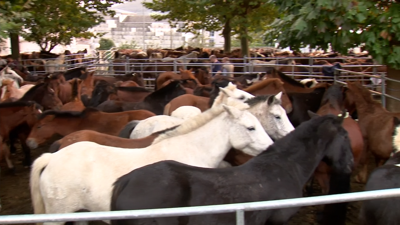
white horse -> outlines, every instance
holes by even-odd
[[[196,62],[198,61],[198,56],[199,52],[195,51],[192,51],[192,52],[186,55],[180,56],[182,57],[174,58],[170,57],[166,57],[160,60],[163,62],[166,62],[177,61],[177,62],[185,64],[185,65],[191,62],[191,61]]]
[[[71,213],[79,210],[100,211],[110,211],[110,204],[113,184],[117,178],[137,168],[164,160],[173,160],[193,166],[212,168],[217,167],[231,148],[239,149],[248,154],[254,156],[260,153],[273,143],[270,137],[266,134],[259,121],[250,113],[246,110],[224,105],[218,107],[214,107],[183,123],[175,129],[168,131],[157,137],[149,147],[138,149],[130,149],[104,146],[91,142],[79,142],[66,147],[55,153],[46,153],[39,157],[33,164],[30,176],[30,184],[33,207],[35,214],[50,213]],[[49,224],[63,224],[54,222]]]
[[[65,64],[65,56],[64,54],[60,54],[56,59],[53,59],[45,60],[45,67],[46,73],[53,73],[58,71],[62,71],[66,70],[65,66],[61,66]]]
[[[181,124],[185,120],[182,118],[177,118],[172,116],[172,113],[171,116],[161,115],[153,116],[139,122],[135,121],[131,122],[136,124],[130,135],[130,139],[134,139],[143,138],[152,134],[153,133],[167,129]],[[231,106],[235,106],[255,96],[251,94],[239,89],[233,84],[230,82],[225,88],[220,88],[220,93],[215,99],[212,107],[223,104]]]
[[[0,83],[4,82],[3,81],[3,80],[7,80],[14,81],[13,86],[18,89],[20,88],[19,83],[22,83],[24,81],[22,77],[20,76],[8,66],[7,66],[2,70],[0,72]]]
[[[201,110],[199,108],[192,106],[180,106],[171,113],[171,117],[179,118],[185,120],[190,118],[199,114],[201,114]]]
[[[299,80],[301,81],[299,82],[310,88],[315,87],[318,83],[318,81],[314,78],[308,78],[306,79]]]

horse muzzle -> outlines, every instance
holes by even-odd
[[[35,139],[32,138],[28,138],[26,141],[27,146],[32,149],[36,149],[38,146],[38,145]]]

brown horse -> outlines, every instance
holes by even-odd
[[[115,86],[116,94],[116,99],[108,98],[111,100],[118,100],[126,102],[140,102],[144,100],[144,98],[151,94],[152,92],[143,87],[135,86],[117,86],[116,88]]]
[[[354,168],[356,168],[360,165],[362,169],[358,175],[357,174],[356,180],[365,183],[367,178],[367,164],[361,159],[364,159],[365,150],[364,139],[359,126],[357,122],[352,119],[351,117],[347,116],[344,120],[342,124],[343,128],[347,131],[350,141],[354,159]],[[317,113],[319,115],[328,115],[326,114],[338,115],[342,113],[344,109],[344,99],[340,85],[333,85],[327,89],[325,93],[321,102],[321,106]],[[314,174],[314,177],[318,182],[321,188],[323,194],[327,194],[329,191],[329,183],[331,171],[331,167],[326,164],[325,162],[321,162],[318,166]]]
[[[59,86],[55,82],[51,82],[53,78],[50,78],[46,77],[44,82],[36,85],[27,91],[24,95],[19,101],[34,101],[41,105],[42,106],[44,110],[51,109],[56,110],[61,108],[63,104],[59,98],[58,95],[58,90]]]
[[[70,81],[70,82],[72,85],[72,97],[71,101],[67,103],[61,107],[61,110],[66,111],[81,111],[85,109],[85,107],[82,101],[81,100],[81,92],[82,80],[78,79],[80,78],[75,78]]]
[[[135,110],[113,113],[105,113],[93,108],[87,108],[81,112],[61,111],[46,111],[40,116],[39,120],[32,129],[27,141],[27,145],[32,148],[36,148],[38,145],[43,143],[55,134],[65,136],[73,132],[80,130],[92,130],[111,135],[117,136],[127,123],[133,120],[142,120],[155,115],[154,113],[146,110]]]
[[[192,69],[188,70],[184,70],[180,69],[180,74],[177,74],[173,72],[169,72],[169,71],[161,73],[157,78],[155,82],[155,90],[157,90],[161,88],[165,82],[172,80],[181,80],[194,81],[192,82],[188,82],[187,84],[183,84],[183,86],[189,88],[193,89],[197,87],[200,83],[194,75],[193,76]]]
[[[364,137],[366,138],[367,153],[372,153],[375,157],[377,166],[381,166],[390,156],[392,152],[392,143],[393,119],[395,117],[400,118],[400,113],[388,112],[382,105],[382,104],[374,100],[369,90],[357,82],[349,82],[347,85],[346,97],[350,98],[354,101],[358,116],[360,127]]]
[[[81,77],[82,81],[81,91],[81,95],[89,96],[87,97],[90,98],[90,95],[91,97],[94,87],[94,75],[95,71],[94,71],[87,73],[82,76]]]
[[[15,128],[21,124],[26,123],[31,127],[37,120],[37,116],[41,113],[40,108],[36,103],[31,101],[24,102],[16,101],[18,102],[1,103],[0,106],[0,161],[5,158],[8,168],[12,170],[15,169],[9,157],[10,153],[9,148],[7,147],[5,142],[9,137],[10,132]],[[24,165],[30,164],[30,154],[29,149],[24,149],[25,157],[24,161]]]
[[[245,91],[256,96],[261,95],[266,95],[277,94],[282,91],[281,103],[282,107],[285,109],[286,113],[290,113],[292,111],[293,107],[291,102],[285,91],[284,87],[284,83],[279,79],[275,78],[270,78],[255,83],[253,84],[249,87],[243,90]]]
[[[195,70],[195,76],[199,83],[203,85],[207,85],[211,83],[211,77],[208,70],[204,67],[200,67]]]
[[[193,106],[198,108],[203,112],[208,109],[209,109],[209,98],[200,96],[198,96],[191,94],[185,94],[177,97],[171,100],[164,108],[164,115],[171,115],[172,112],[176,109],[182,106]]]
[[[143,148],[147,147],[151,145],[155,138],[159,136],[159,132],[153,134],[143,138],[137,139],[131,139],[123,138],[98,132],[91,130],[80,130],[67,135],[61,139],[54,142],[50,147],[49,152],[55,152],[67,146],[77,142],[86,141],[94,142],[102,145],[109,146],[124,148]]]

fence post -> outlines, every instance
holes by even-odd
[[[386,82],[385,77],[383,73],[381,73],[381,90],[382,88],[381,93],[381,103],[384,108],[386,108],[386,93],[385,86]]]
[[[313,65],[313,58],[311,57],[309,57],[309,66],[312,66],[311,67],[311,68],[309,67],[310,75],[313,75],[313,66],[312,68]]]
[[[244,216],[244,210],[242,209],[238,209],[236,212],[236,225],[245,225]]]
[[[173,64],[174,68],[174,72],[177,73],[177,63],[175,58],[174,60],[174,66]]]
[[[247,69],[246,65],[247,67],[247,57],[248,56],[244,55],[243,60],[244,65],[243,70],[244,73],[248,72]]]

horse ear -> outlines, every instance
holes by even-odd
[[[218,88],[220,89],[220,93],[221,92],[227,96],[231,96],[230,95],[229,91],[231,91],[225,88],[219,87]]]
[[[314,118],[320,117],[321,116],[309,110],[307,112],[311,119]]]
[[[283,94],[282,91],[280,92],[274,96],[274,99],[281,101],[282,95]]]
[[[228,106],[224,104],[222,105],[224,109],[228,114],[229,115],[236,119],[240,117],[243,113],[244,112],[234,107]]]

